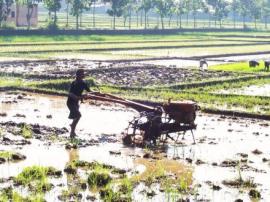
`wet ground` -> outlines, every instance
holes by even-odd
[[[9,74],[13,74],[22,76],[27,79],[34,79],[71,78],[75,76],[75,71],[79,68],[84,68],[87,75],[93,77],[98,83],[103,84],[123,86],[134,87],[161,85],[167,85],[179,83],[193,82],[205,80],[214,80],[218,78],[222,79],[236,77],[246,75],[242,73],[238,73],[218,71],[209,71],[206,69],[199,69],[197,66],[198,61],[191,61],[174,61],[175,64],[164,60],[161,65],[157,64],[161,61],[154,61],[151,65],[151,61],[135,62],[99,62],[84,60],[59,60],[55,61],[23,62],[0,63],[0,73],[4,75]],[[190,67],[187,63],[193,64]]]
[[[270,97],[270,84],[265,84],[263,85],[252,85],[245,87],[228,90],[222,90],[217,93],[230,94],[244,95],[255,96],[265,96]]]
[[[116,105],[86,103],[81,105],[82,118],[78,126],[78,143],[76,148],[70,148],[68,133],[69,120],[67,119],[68,113],[65,103],[66,99],[62,97],[24,93],[19,92],[13,93],[1,92],[0,97],[0,113],[1,143],[0,150],[9,151],[15,151],[26,156],[26,159],[18,162],[8,162],[0,164],[0,177],[5,179],[18,174],[27,166],[35,165],[52,166],[62,171],[64,175],[60,178],[51,180],[55,187],[46,194],[47,201],[58,201],[63,190],[72,188],[72,178],[63,169],[74,159],[90,162],[96,161],[114,166],[120,169],[124,169],[131,177],[134,172],[142,173],[149,169],[151,164],[160,165],[169,173],[176,173],[176,171],[190,170],[192,175],[192,185],[193,192],[183,196],[193,201],[232,201],[239,199],[246,201],[253,201],[249,195],[250,189],[255,189],[261,193],[261,201],[270,201],[270,186],[269,175],[270,171],[269,126],[270,122],[260,120],[231,117],[219,115],[199,114],[196,119],[197,129],[195,133],[196,142],[194,146],[190,133],[186,135],[184,140],[180,139],[178,143],[170,142],[161,147],[158,153],[159,158],[153,155],[155,148],[131,148],[123,146],[121,139],[122,134],[129,122],[138,112]],[[145,186],[143,181],[134,187],[132,197],[134,201],[165,201],[173,198],[173,193],[161,189],[158,181],[149,186]],[[28,123],[34,130],[33,138],[27,139],[14,134],[23,127],[22,123]],[[81,191],[82,195],[81,201],[86,200],[87,196],[94,195],[97,201],[99,196],[88,189]],[[254,183],[256,188],[236,184],[238,178]],[[0,189],[9,186],[9,182],[0,181]],[[16,188],[20,192],[24,192],[21,188]],[[175,169],[168,169],[169,165]]]

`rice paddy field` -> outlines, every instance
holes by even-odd
[[[224,33],[203,32],[199,33],[180,33],[176,35],[133,35],[25,36],[0,36],[0,201],[132,201],[270,201],[270,193],[268,176],[270,171],[269,128],[270,122],[270,73],[265,66],[265,61],[270,60],[270,35],[266,32],[228,32]],[[92,89],[142,103],[156,104],[186,100],[196,102],[199,107],[195,118],[196,129],[191,134],[189,130],[183,139],[177,137],[183,133],[172,133],[173,140],[131,147],[123,145],[122,138],[132,119],[140,114],[135,110],[118,104],[107,102],[85,101],[81,105],[82,118],[79,123],[76,138],[70,139],[69,135],[70,131],[66,98],[70,84],[78,68],[84,68],[86,75],[85,81]],[[249,67],[250,60],[258,62],[259,66]],[[199,68],[200,60],[207,62]]]

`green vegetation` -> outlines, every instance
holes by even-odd
[[[33,133],[31,128],[32,127],[26,124],[23,124],[21,130],[21,134],[24,138],[29,139],[33,137]]]
[[[209,68],[210,70],[225,71],[241,72],[256,73],[260,72],[263,73],[267,73],[264,70],[264,65],[263,61],[258,61],[260,62],[260,66],[256,67],[249,67],[249,66],[248,62],[234,63],[230,64],[226,64],[211,66]]]
[[[49,176],[55,176],[60,174],[60,172],[55,169],[51,167],[31,166],[33,167],[28,167],[24,168],[22,172],[16,177],[15,178],[15,182],[18,184],[29,188],[31,192],[32,191],[35,192],[40,193],[40,194],[50,190],[52,188],[52,184],[49,183],[48,175]]]
[[[19,87],[23,86],[23,82],[22,79],[18,78],[10,77],[6,77],[2,75],[0,78],[0,87],[17,87],[21,86]]]
[[[37,1],[30,0],[21,3],[29,9],[32,8],[34,4],[43,3],[42,12],[38,16],[42,28],[53,30],[59,27],[64,28],[72,28],[111,29],[132,29],[136,28],[142,29],[187,28],[221,28],[227,27],[232,28],[242,28],[247,29],[252,26],[255,30],[261,28],[267,29],[267,19],[270,6],[269,1],[245,0],[240,0],[230,1],[222,0],[206,1],[200,0],[194,1],[188,0],[184,2],[173,0],[162,1],[164,0],[145,0],[136,2],[124,0],[106,2],[106,7],[103,7],[104,1],[82,1],[72,0],[65,4],[60,4],[60,0],[39,0]],[[2,12],[0,20],[0,28],[13,28],[7,20],[7,17],[11,12]],[[33,11],[26,16],[27,24],[27,29],[30,29],[30,21]],[[9,11],[13,1],[7,0],[5,5],[7,10]],[[203,19],[202,15],[209,16],[209,20]],[[183,18],[187,15],[190,17]],[[2,11],[4,6],[1,6]],[[60,6],[65,5],[65,7]]]
[[[109,174],[108,170],[100,169],[96,169],[90,173],[88,177],[88,181],[87,179],[88,185],[91,187],[89,188],[98,187],[103,187],[107,185],[112,180]]]
[[[14,162],[18,161],[23,160],[26,158],[25,156],[19,153],[11,151],[0,151],[0,158],[2,163],[8,161]]]
[[[0,151],[0,158],[3,158],[7,160],[10,160],[12,156],[12,152],[6,151]]]
[[[141,58],[164,57],[187,57],[200,56],[204,57],[205,55],[253,53],[262,52],[268,52],[270,46],[268,40],[269,34],[257,32],[244,33],[240,32],[217,33],[209,32],[200,32],[196,33],[187,32],[171,35],[74,35],[66,36],[62,35],[48,36],[44,35],[22,36],[10,36],[6,37],[0,36],[0,57],[5,58],[13,57],[22,59],[29,58],[41,58],[45,59],[52,58],[92,58],[104,60],[105,59],[126,59]]]
[[[233,82],[228,81],[218,84],[186,89],[184,90],[178,89],[174,86],[155,89],[155,88],[150,89],[144,88],[139,89],[129,88],[122,88],[110,86],[100,86],[102,92],[115,94],[129,99],[138,99],[154,101],[163,101],[172,98],[172,100],[193,100],[197,102],[202,108],[219,109],[235,110],[244,112],[266,114],[270,115],[270,109],[268,97],[258,96],[234,95],[233,94],[227,95],[218,93],[219,90],[228,90],[241,88],[246,86],[255,85],[262,85],[270,83],[270,79],[268,78],[256,79],[258,78],[250,78],[245,81]],[[61,92],[65,93],[69,87],[70,80],[61,79],[59,80],[53,80],[38,82],[29,82],[24,84],[27,88],[43,90],[50,92]],[[94,81],[92,78],[86,79],[89,84],[93,85]],[[30,134],[26,127],[23,134]],[[14,82],[14,86],[19,86],[20,83]],[[5,82],[4,76],[0,81]],[[7,84],[2,85],[6,86]]]
[[[9,201],[16,202],[20,202],[24,201],[31,202],[45,202],[45,200],[42,195],[38,194],[38,193],[31,195],[30,195],[26,197],[21,196],[18,192],[14,191],[12,187],[8,187],[1,190],[0,195],[0,201],[3,202]]]

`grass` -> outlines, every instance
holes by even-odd
[[[12,155],[12,152],[6,151],[0,151],[0,158],[3,158],[7,160],[11,159]]]
[[[12,187],[8,187],[1,190],[0,195],[0,201],[3,202],[9,201],[16,202],[20,202],[24,201],[31,202],[45,202],[45,200],[42,195],[38,194],[34,195],[30,195],[25,197],[21,196],[17,191],[14,191]]]
[[[252,79],[248,81],[232,83],[228,82],[208,87],[191,88],[191,90],[179,91],[167,89],[162,90],[148,89],[143,89],[121,88],[106,86],[100,86],[102,92],[115,94],[116,95],[130,99],[139,99],[144,100],[164,102],[170,98],[173,100],[191,100],[195,101],[203,108],[219,109],[223,109],[243,111],[255,113],[259,113],[255,110],[259,107],[261,114],[270,114],[270,109],[269,102],[267,97],[236,95],[212,94],[213,90],[225,89],[229,89],[249,85],[261,84],[268,83],[270,79]],[[47,90],[53,92],[67,92],[69,83],[69,80],[53,80],[49,81],[41,82],[36,82],[28,85],[32,88],[37,89],[42,89]],[[94,81],[90,78],[89,78],[89,83]]]
[[[110,178],[109,170],[104,168],[101,166],[96,166],[94,170],[89,174],[87,181],[90,188],[94,188],[94,189],[102,187],[104,187],[109,184],[112,180],[111,176]]]
[[[31,127],[32,126],[26,125],[28,124],[23,124],[23,125],[21,129],[21,134],[24,138],[29,139],[31,139],[33,137],[33,133]]]
[[[177,184],[180,182],[177,180],[185,178],[187,180],[185,181],[188,185],[191,185],[192,181],[192,174],[191,170],[187,168],[183,165],[178,162],[171,160],[166,159],[153,161],[150,161],[146,159],[139,159],[134,162],[137,164],[141,164],[145,166],[146,168],[145,172],[139,175],[135,175],[132,179],[136,182],[143,181],[149,186],[155,182],[159,182],[162,186],[164,186],[169,183],[170,184]],[[171,179],[166,175],[169,173],[173,175],[174,175],[175,179]]]
[[[6,77],[2,75],[1,77],[0,75],[0,87],[16,87],[23,86],[24,84],[22,80],[23,79],[11,77]]]
[[[172,35],[72,35],[68,36],[62,35],[46,36],[48,35],[16,36],[0,36],[0,47],[2,43],[0,54],[1,57],[37,58],[44,58],[56,57],[69,55],[69,57],[79,57],[80,52],[84,51],[84,54],[96,59],[103,57],[103,59],[108,58],[105,56],[112,55],[107,59],[143,58],[150,57],[162,57],[166,56],[175,57],[182,57],[203,56],[211,54],[242,53],[264,51],[268,51],[270,46],[267,38],[260,38],[260,36],[270,36],[267,33],[253,32],[248,33],[238,32],[218,33],[208,32],[188,32]],[[105,51],[109,48],[126,48],[130,50],[119,50],[117,51],[111,50]],[[214,47],[198,47],[203,45],[211,45]],[[240,40],[237,36],[240,36],[244,39]],[[91,49],[91,51],[86,51],[83,49]],[[161,49],[155,49],[160,45]],[[179,46],[179,48],[175,48],[175,46]]]
[[[98,163],[99,162],[89,162],[77,160],[74,160],[67,165],[66,168],[71,168],[74,170],[81,169],[87,173],[87,177],[86,181],[89,188],[93,193],[99,192],[101,198],[105,201],[131,201],[131,196],[133,188],[133,181],[130,180],[121,169],[118,169],[112,166]],[[71,194],[72,189],[68,191],[64,190],[61,197],[68,199]],[[76,171],[69,174],[76,176]]]
[[[54,175],[57,172],[56,169],[52,168],[52,167],[32,166],[31,167],[27,167],[23,169],[23,170],[20,174],[15,177],[15,181],[16,183],[25,187],[28,187],[30,190],[31,191],[39,193],[43,193],[50,190],[52,187],[52,186],[48,181],[48,176]]]
[[[129,41],[117,42],[119,41],[111,41],[108,43],[104,42],[98,43],[93,43],[83,42],[79,45],[78,42],[71,43],[67,43],[59,42],[55,44],[48,43],[39,45],[34,43],[23,44],[21,45],[17,44],[6,46],[1,47],[0,53],[3,52],[10,53],[14,52],[18,53],[23,52],[33,52],[37,51],[37,52],[41,51],[46,52],[52,51],[61,52],[61,51],[68,52],[81,51],[85,50],[98,51],[105,51],[108,49],[122,49],[133,50],[142,49],[149,50],[158,48],[162,49],[162,47],[165,49],[171,49],[172,47],[177,48],[178,45],[180,49],[181,48],[193,48],[199,46],[209,46],[209,41],[200,41],[196,40],[192,41],[182,40],[174,40],[170,41],[166,40],[159,40],[155,41],[131,41],[132,45]],[[211,46],[231,46],[240,45],[244,42],[234,42],[233,45],[231,41],[225,41],[211,40]],[[252,42],[248,44],[259,45],[253,42]]]
[[[264,65],[263,61],[259,61],[260,63],[261,64],[257,67],[252,68],[250,67],[249,66],[248,62],[244,62],[228,64],[224,64],[211,66],[209,68],[210,70],[221,71],[230,71],[237,72],[254,73],[265,73],[264,69]]]

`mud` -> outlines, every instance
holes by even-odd
[[[268,84],[264,84],[266,85],[252,85],[245,87],[233,89],[227,90],[222,90],[218,91],[218,93],[227,94],[247,95],[250,96],[263,96],[270,97],[270,85]]]
[[[0,64],[0,74],[5,75],[19,76],[28,79],[44,79],[73,78],[77,69],[80,68],[84,68],[87,75],[92,77],[100,84],[114,85],[131,87],[135,86],[139,87],[144,86],[167,85],[173,84],[199,81],[204,80],[222,79],[236,77],[246,75],[244,74],[230,72],[199,70],[195,64],[195,68],[189,68],[188,62],[180,61],[180,66],[186,68],[179,68],[179,65],[172,65],[166,61],[161,65],[136,62],[98,62],[83,60],[55,60],[57,61],[32,62]]]
[[[46,192],[45,197],[46,201],[73,200],[84,201],[89,198],[99,200],[102,195],[106,196],[112,190],[106,190],[94,192],[88,189],[86,181],[87,166],[97,162],[102,165],[108,165],[110,169],[122,170],[124,174],[130,177],[140,176],[139,182],[132,185],[132,201],[163,201],[174,197],[192,201],[233,201],[238,200],[251,201],[250,197],[258,196],[257,190],[262,201],[270,201],[268,176],[270,171],[269,161],[270,157],[269,143],[269,121],[207,114],[199,114],[196,120],[197,128],[195,132],[196,144],[193,144],[192,136],[188,133],[185,138],[177,143],[170,142],[151,148],[132,148],[124,147],[121,141],[122,133],[136,112],[117,105],[95,105],[86,103],[81,106],[82,118],[78,126],[78,137],[73,142],[69,140],[68,126],[70,121],[66,118],[68,114],[64,97],[33,94],[11,93],[1,93],[0,100],[0,113],[7,116],[1,116],[1,142],[0,149],[4,151],[15,151],[27,157],[23,160],[18,162],[0,164],[0,186],[2,191],[13,183],[10,178],[18,175],[25,167],[34,165],[51,166],[62,172],[61,178],[50,178],[50,183],[53,184],[52,189]],[[162,186],[164,178],[172,180],[181,179],[186,175],[185,170],[191,170],[192,183],[185,189],[176,186],[173,190],[167,188],[172,186]],[[240,176],[244,182],[252,182],[256,185],[256,189],[230,186],[223,182],[235,182]],[[23,124],[27,124],[33,130],[33,138],[26,139],[18,134]],[[69,165],[74,165],[73,161],[78,162],[71,173],[63,172]],[[150,175],[155,167],[158,175]],[[19,188],[15,189],[22,194],[28,194]],[[16,114],[22,114],[26,117],[12,117]],[[19,141],[27,141],[29,144],[18,144]],[[46,115],[52,115],[49,120]],[[17,101],[9,103],[5,101]]]

